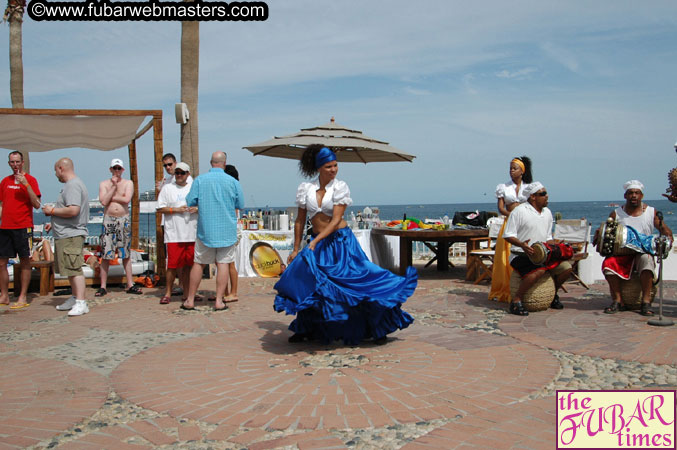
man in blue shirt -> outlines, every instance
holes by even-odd
[[[215,263],[217,267],[216,284],[216,302],[213,309],[220,311],[227,309],[223,299],[228,281],[229,269],[229,264],[234,264],[236,253],[237,233],[237,220],[235,209],[244,209],[244,196],[239,182],[225,173],[226,157],[225,152],[214,152],[211,158],[211,168],[209,172],[196,177],[186,198],[187,206],[198,206],[198,221],[194,263],[190,275],[190,285],[188,295],[181,308],[188,310],[194,309],[194,301],[202,276],[204,265]]]

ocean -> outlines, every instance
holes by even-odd
[[[426,218],[435,219],[442,218],[445,214],[452,218],[455,212],[488,211],[497,211],[495,202],[490,203],[421,204],[384,205],[354,205],[347,208],[346,217],[349,217],[351,212],[355,214],[364,210],[366,206],[371,208],[378,207],[380,211],[379,216],[382,221],[388,220],[401,219],[405,213],[409,217],[414,217],[422,220]],[[610,204],[622,204],[622,200],[610,201],[553,202],[548,206],[554,215],[560,213],[563,219],[569,219],[586,218],[591,223],[594,231],[608,216],[613,209]],[[672,231],[677,233],[677,204],[664,200],[644,200],[647,204],[663,212],[665,222]],[[155,237],[155,214],[141,214],[139,227],[140,237]],[[88,224],[90,236],[97,236],[101,234],[102,224]],[[48,219],[41,213],[35,212],[35,224],[47,223]],[[274,211],[286,210],[288,206],[280,207],[261,207],[264,211],[269,209]],[[251,210],[256,211],[260,208],[245,208],[244,212]]]

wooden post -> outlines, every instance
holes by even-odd
[[[163,148],[162,111],[153,116],[154,147],[155,163],[155,178],[156,184],[163,179],[163,168],[162,164]],[[160,282],[164,284],[166,273],[166,254],[165,250],[163,230],[161,226],[161,218],[162,214],[156,212],[156,247],[157,261],[156,272],[160,277]],[[156,200],[159,192],[156,186]]]
[[[136,141],[132,139],[132,142],[128,145],[129,153],[130,178],[134,185],[132,200],[132,212],[131,216],[132,236],[131,247],[137,249],[139,246],[139,218],[140,210],[139,195],[138,172],[136,152]]]

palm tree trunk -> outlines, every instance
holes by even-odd
[[[181,159],[191,167],[191,173],[194,177],[199,175],[199,150],[198,127],[198,93],[199,71],[199,22],[183,21],[181,39],[181,102],[187,105],[189,113],[188,123],[181,125]]]
[[[22,40],[22,30],[23,16],[26,4],[25,0],[9,0],[4,15],[4,20],[9,23],[9,48],[10,70],[10,95],[13,108],[24,108],[23,81]],[[30,160],[29,153],[25,151],[21,151],[24,161],[24,168],[25,172],[30,172]]]

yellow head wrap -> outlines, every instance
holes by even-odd
[[[516,163],[521,169],[524,174],[526,171],[525,165],[524,165],[523,161],[518,158],[514,158],[511,162],[512,163]]]

